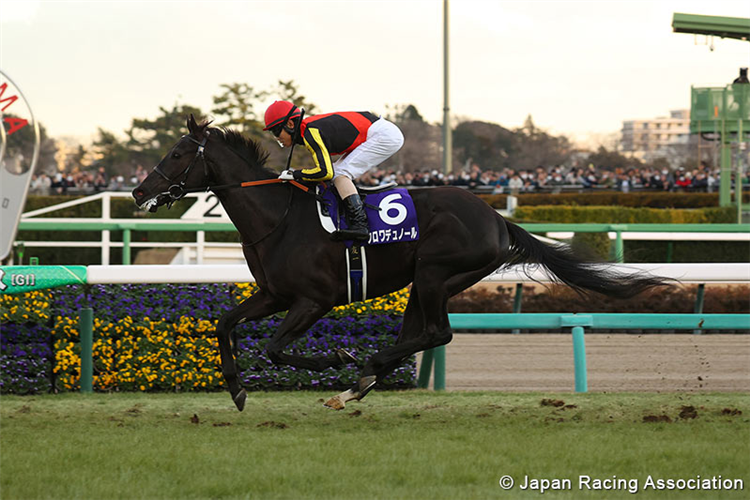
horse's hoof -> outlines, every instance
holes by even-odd
[[[341,410],[345,408],[345,402],[338,395],[331,398],[323,404],[324,406],[336,410]]]
[[[239,411],[243,411],[245,404],[247,396],[246,390],[243,387],[237,395],[233,397],[233,400],[236,406]]]
[[[359,359],[355,356],[343,348],[340,348],[335,351],[337,355],[343,364],[355,363],[359,363]]]

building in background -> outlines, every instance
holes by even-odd
[[[666,158],[674,168],[679,166],[691,144],[690,123],[690,110],[671,110],[670,116],[651,119],[631,120],[623,121],[621,135],[620,152],[628,156],[635,157],[645,162],[651,162],[659,158]]]

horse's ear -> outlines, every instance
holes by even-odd
[[[197,131],[198,130],[198,126],[194,117],[192,113],[188,116],[187,123],[187,127],[189,131],[191,134]]]

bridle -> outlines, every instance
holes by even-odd
[[[191,161],[185,169],[173,178],[170,178],[161,168],[161,163],[155,166],[153,170],[155,172],[170,183],[169,189],[157,196],[168,196],[170,199],[167,204],[169,209],[174,202],[180,200],[189,192],[196,192],[206,190],[210,190],[211,186],[194,190],[185,188],[185,183],[190,172],[199,159],[203,162],[205,178],[209,175],[204,151],[210,132],[206,130],[204,138],[200,142],[188,135],[183,135],[180,139],[187,139],[198,145],[197,152]],[[184,177],[178,184],[175,180]]]

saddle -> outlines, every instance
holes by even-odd
[[[398,187],[398,184],[395,182],[391,182],[376,186],[355,186],[360,196],[365,196],[369,194],[379,193],[384,191],[388,191]]]

